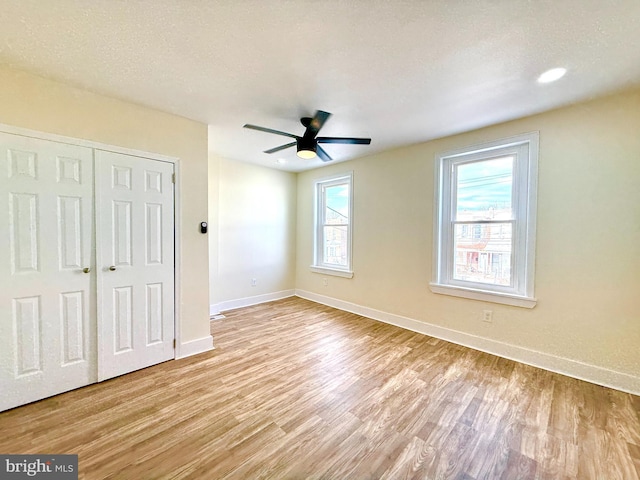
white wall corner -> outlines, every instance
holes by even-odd
[[[553,372],[636,395],[640,395],[640,377],[561,357],[538,351],[477,336],[378,310],[322,295],[302,290],[296,290],[296,296],[318,303],[406,329],[487,353]]]
[[[210,305],[210,315],[216,315],[222,312],[259,304],[291,297],[296,295],[296,291],[293,289],[270,293],[237,299],[233,300],[225,301],[216,304]]]
[[[213,341],[213,337],[209,335],[198,339],[192,340],[178,344],[176,355],[176,359],[184,358],[201,353],[215,349],[214,348]]]

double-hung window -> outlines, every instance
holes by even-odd
[[[353,274],[352,269],[352,228],[352,193],[353,173],[348,173],[319,180],[315,182],[315,220],[314,263],[311,267],[312,271],[351,278]]]
[[[439,293],[532,308],[535,304],[534,291],[534,272],[538,139],[536,132],[438,155],[436,159],[433,278],[430,290]]]

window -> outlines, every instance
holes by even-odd
[[[434,229],[434,269],[431,290],[440,293],[531,308],[535,306],[534,289],[534,271],[538,133],[533,133],[438,155],[436,159],[436,175]]]
[[[353,275],[351,263],[351,223],[352,201],[352,173],[350,173],[316,181],[315,186],[316,201],[315,206],[315,230],[314,263],[311,267],[312,271],[351,278]]]

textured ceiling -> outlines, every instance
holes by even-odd
[[[453,0],[449,1],[379,0],[323,1],[167,0],[0,0],[0,62],[83,88],[208,123],[211,151],[225,157],[298,172],[321,165],[322,161],[297,159],[294,147],[270,156],[261,151],[287,142],[287,138],[241,128],[245,122],[299,134],[304,130],[297,119],[321,109],[334,113],[320,134],[327,136],[360,136],[373,138],[371,146],[325,145],[328,153],[340,161],[403,145],[416,143],[536,113],[631,86],[640,85],[640,0]],[[536,79],[545,69],[565,66],[569,73],[556,84],[538,85]],[[288,162],[281,166],[274,162],[280,157]]]

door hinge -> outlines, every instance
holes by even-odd
[[[176,339],[174,339],[173,342],[173,347],[175,350],[176,346]]]
[[[172,173],[172,183],[175,184],[176,182],[176,174],[174,173]]]

